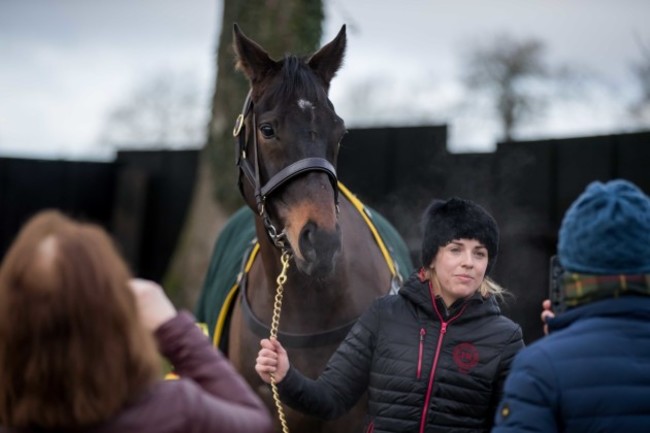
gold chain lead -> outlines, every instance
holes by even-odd
[[[281,257],[282,269],[276,280],[277,286],[274,301],[273,311],[271,323],[270,336],[271,339],[277,339],[282,302],[284,286],[287,279],[287,272],[291,255],[288,251],[284,250]],[[283,433],[289,433],[289,429],[286,420],[282,404],[280,400],[276,382],[273,374],[271,374],[271,386],[273,398],[277,410]]]

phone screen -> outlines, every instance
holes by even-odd
[[[564,270],[559,261],[558,257],[554,255],[550,258],[549,287],[549,298],[551,302],[551,306],[554,313],[560,313],[564,311],[566,307],[564,300],[564,294],[561,282]]]

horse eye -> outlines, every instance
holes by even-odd
[[[268,124],[262,124],[259,129],[264,137],[265,138],[272,138],[274,135],[274,129]]]

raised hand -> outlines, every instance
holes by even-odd
[[[145,327],[153,332],[161,325],[170,319],[176,316],[177,312],[175,308],[162,289],[158,284],[152,281],[141,279],[133,279],[129,282],[129,286],[135,296],[141,321]]]

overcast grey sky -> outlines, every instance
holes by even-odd
[[[455,108],[465,95],[458,80],[460,53],[467,44],[486,40],[499,33],[545,41],[549,63],[566,63],[599,76],[601,86],[590,94],[589,103],[567,102],[554,104],[546,117],[520,131],[523,138],[611,133],[634,128],[623,105],[636,92],[628,65],[640,57],[639,40],[650,45],[650,0],[326,0],[325,42],[332,38],[344,23],[348,25],[348,51],[345,64],[331,87],[333,102],[349,126],[449,123],[452,133],[450,147],[454,151],[491,150],[496,139],[496,124],[483,115],[460,113]],[[213,62],[221,20],[221,2],[213,0],[0,0],[0,155],[58,158],[110,158],[113,151],[97,144],[109,113],[144,79],[164,70],[189,77],[204,97],[206,108],[214,85],[215,66]],[[243,29],[254,38],[254,29]]]

